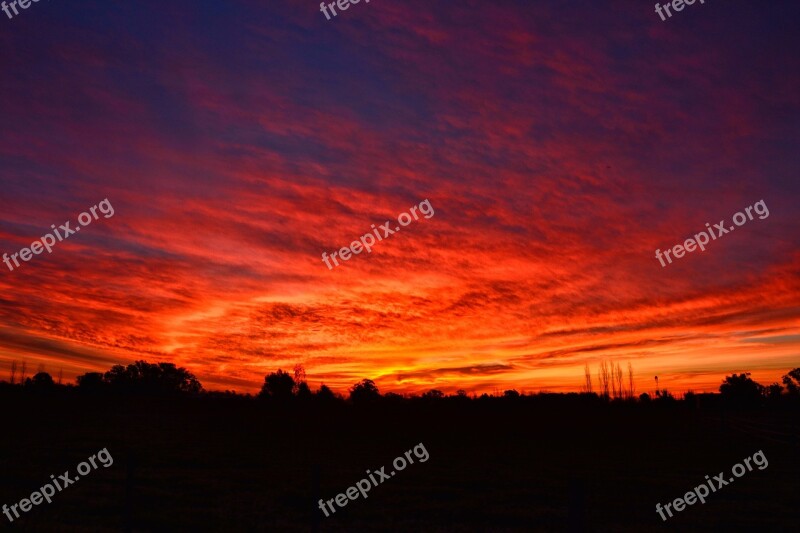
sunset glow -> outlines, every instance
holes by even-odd
[[[190,15],[165,2],[147,11],[140,4],[87,1],[85,5],[49,3],[4,26],[0,39],[3,96],[0,100],[0,254],[17,252],[106,197],[116,210],[11,272],[0,262],[0,379],[6,379],[13,360],[72,380],[79,374],[141,359],[174,362],[191,370],[207,389],[257,392],[267,373],[303,364],[312,389],[323,383],[340,393],[362,378],[373,378],[382,392],[419,393],[435,387],[445,392],[578,391],[587,362],[594,372],[604,358],[635,369],[637,393],[655,389],[654,376],[673,393],[716,390],[726,374],[745,371],[765,386],[800,364],[800,243],[797,135],[800,101],[797,43],[768,29],[777,22],[731,10],[705,5],[663,24],[650,12],[584,1],[556,8],[553,3],[497,2],[486,10],[471,2],[374,2],[327,22],[314,2],[274,5],[244,0],[228,11],[200,1]],[[663,268],[653,253],[668,248],[762,199],[770,212]],[[428,198],[436,216],[421,219],[330,271],[321,254],[337,250]],[[736,27],[747,24],[763,38],[758,49],[739,42]],[[100,16],[113,40],[83,30]],[[701,45],[709,31],[718,35],[714,49]]]

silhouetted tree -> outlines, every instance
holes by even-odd
[[[628,370],[628,397],[632,400],[634,399],[635,395],[634,374],[632,366],[629,361],[627,366]]]
[[[127,366],[116,365],[103,375],[103,380],[112,390],[126,393],[149,394],[155,395],[187,393],[194,394],[203,391],[202,386],[193,374],[184,368],[178,368],[172,363],[162,363],[152,364],[145,361],[137,361]]]
[[[764,387],[750,378],[750,373],[742,373],[740,374],[734,374],[725,378],[719,388],[720,393],[724,400],[733,405],[742,407],[747,406],[754,406],[759,404],[763,394]]]
[[[383,400],[394,404],[398,404],[404,402],[405,398],[400,394],[392,392],[390,392],[383,395]]]
[[[286,372],[280,369],[275,373],[271,373],[266,377],[259,396],[263,398],[271,398],[280,401],[289,401],[293,396],[293,392],[295,385],[294,379]]]
[[[96,372],[89,372],[76,378],[79,390],[93,393],[101,391],[105,385],[103,374]]]
[[[321,384],[318,390],[315,395],[318,401],[325,402],[332,402],[336,400],[336,397],[329,387],[328,388],[325,384]]]
[[[372,380],[368,379],[364,379],[353,386],[350,390],[350,399],[355,403],[366,403],[374,401],[380,398],[380,393],[378,388]]]
[[[442,391],[436,389],[432,389],[422,394],[422,398],[425,399],[440,399],[444,397],[444,395]]]
[[[302,383],[306,381],[306,372],[302,364],[296,364],[293,370],[294,374],[295,389],[295,393],[297,392],[297,388],[301,382]]]
[[[587,361],[584,370],[585,378],[585,382],[582,388],[582,392],[589,393],[590,395],[593,391],[590,367]]]
[[[625,393],[623,387],[623,373],[620,366],[618,362],[613,364],[612,365],[612,378],[616,383],[615,388],[615,398],[620,399],[625,398]]]
[[[467,393],[464,389],[458,389],[455,394],[449,397],[461,404],[469,403],[470,399]]]
[[[49,391],[55,389],[55,384],[50,374],[43,372],[39,372],[32,377],[27,379],[25,385],[26,386],[38,391]]]
[[[514,389],[509,389],[511,390],[505,390],[503,394],[504,398],[512,399],[516,399],[520,397],[520,395],[518,391]]]
[[[301,381],[296,387],[296,394],[297,398],[302,400],[306,400],[312,397],[311,391],[308,385],[305,381]]]
[[[771,401],[776,401],[780,400],[783,391],[783,387],[778,383],[774,383],[764,388],[764,394],[767,399]]]
[[[800,368],[795,368],[782,377],[783,384],[786,386],[787,392],[790,396],[800,396]]]
[[[602,361],[600,366],[600,370],[598,375],[599,383],[600,394],[604,399],[608,400],[610,396],[610,385],[612,380],[608,362],[606,361]]]

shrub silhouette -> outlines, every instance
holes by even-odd
[[[655,392],[655,401],[663,402],[669,402],[674,401],[674,396],[666,389],[658,390],[658,388]]]

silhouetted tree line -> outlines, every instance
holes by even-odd
[[[492,396],[486,394],[469,396],[462,388],[451,396],[433,388],[420,395],[401,395],[390,392],[383,395],[373,380],[363,379],[351,387],[347,398],[337,394],[324,384],[312,392],[306,381],[305,370],[298,364],[292,374],[281,369],[266,376],[260,391],[256,396],[257,400],[277,405],[330,404],[347,402],[358,405],[375,405],[379,403],[486,402],[515,402],[572,397],[599,404],[611,402],[650,404],[671,404],[679,401],[665,389],[656,389],[654,396],[644,392],[637,399],[634,395],[632,371],[628,365],[628,385],[624,386],[621,368],[603,363],[599,373],[600,386],[599,393],[592,392],[590,372],[586,366],[586,383],[581,393],[555,394],[551,393],[521,394],[513,388]],[[18,391],[42,394],[70,391],[90,395],[195,396],[214,398],[251,398],[250,394],[238,394],[232,391],[218,392],[206,392],[197,378],[185,368],[163,362],[152,364],[145,361],[137,361],[126,366],[116,365],[104,373],[90,372],[77,377],[77,385],[56,383],[47,372],[41,371],[30,377],[23,377],[15,383],[17,366],[12,364],[11,382],[0,381],[0,391]],[[764,386],[753,380],[749,373],[733,374],[725,378],[719,388],[719,393],[685,393],[683,402],[689,404],[717,404],[739,408],[749,408],[767,405],[800,402],[800,368],[795,368],[782,377],[782,382]]]
[[[17,367],[12,366],[12,382],[0,382],[4,389],[21,389],[26,391],[55,392],[75,389],[81,393],[94,394],[125,394],[154,396],[175,395],[195,395],[204,391],[198,379],[189,371],[172,363],[160,363],[152,364],[145,361],[137,361],[126,366],[116,365],[105,373],[91,372],[78,376],[76,380],[77,386],[56,384],[48,372],[39,372],[31,378],[22,379],[19,383],[14,383],[13,374]]]

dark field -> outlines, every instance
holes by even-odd
[[[544,396],[514,400],[385,402],[370,408],[340,404],[285,408],[248,399],[188,398],[157,400],[68,396],[60,397],[3,397],[3,437],[0,446],[0,504],[13,505],[49,481],[50,474],[75,473],[77,464],[106,447],[114,459],[113,466],[96,470],[11,523],[1,515],[3,526],[28,531],[409,531],[796,531],[800,520],[798,411],[787,408],[739,412],[676,402],[672,404],[604,404],[575,396]],[[430,455],[429,461],[412,465],[327,518],[317,507],[318,498],[331,499],[383,465],[389,473],[394,458],[422,442]],[[655,511],[655,503],[667,504],[723,470],[728,479],[732,466],[761,449],[770,463],[765,470],[756,469],[664,522]]]

